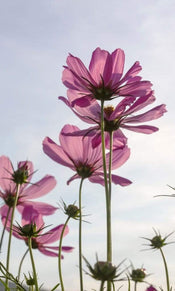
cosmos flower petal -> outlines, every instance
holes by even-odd
[[[125,60],[125,56],[124,51],[120,49],[116,49],[112,54],[111,57],[112,55],[112,71],[111,80],[113,85],[114,83],[114,85],[119,82],[120,79],[123,74],[124,64]]]
[[[98,47],[92,54],[92,56],[91,61],[89,66],[89,70],[93,79],[94,79],[97,84],[102,82],[102,78],[103,80],[105,85],[106,84],[109,82],[111,76],[112,64],[112,60],[110,55],[107,51],[103,50],[102,50]]]
[[[12,175],[14,171],[13,168],[12,164],[9,158],[5,156],[1,156],[0,159],[0,189],[1,187],[3,191],[12,190],[14,190],[16,186],[14,182],[10,179],[12,179]]]
[[[52,215],[58,208],[51,205],[47,203],[37,201],[33,201],[28,200],[24,201],[20,204],[20,200],[19,203],[17,206],[18,211],[21,213],[23,213],[25,207],[29,207],[28,206],[33,208],[34,210],[43,215]]]
[[[121,186],[127,186],[131,184],[132,182],[129,180],[120,176],[112,174],[112,182],[115,184],[117,184]]]
[[[142,114],[135,116],[129,117],[125,119],[125,123],[136,123],[145,122],[157,119],[161,117],[166,111],[167,113],[166,107],[163,103],[162,105],[160,105]]]
[[[121,126],[125,129],[127,129],[131,131],[142,133],[147,134],[151,134],[159,130],[158,128],[153,126],[147,125],[130,126],[128,125],[123,125]]]
[[[65,166],[72,168],[72,163],[66,154],[60,146],[56,144],[53,140],[48,137],[46,137],[43,142],[43,150],[50,158],[56,162],[57,162]]]
[[[62,224],[55,227],[47,232],[42,236],[38,237],[37,240],[39,243],[46,244],[55,242],[60,239],[61,234],[64,226],[64,224]],[[67,225],[64,231],[64,236],[68,234],[69,230],[68,226]]]
[[[44,177],[39,181],[32,185],[31,185],[24,190],[22,195],[21,198],[24,201],[29,198],[32,199],[38,198],[45,195],[53,189],[56,185],[56,181],[54,177],[52,176],[47,175]]]

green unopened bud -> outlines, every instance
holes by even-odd
[[[35,284],[35,280],[29,273],[29,279],[24,273],[26,284],[29,286],[34,286]]]
[[[29,176],[27,164],[24,164],[23,166],[19,168],[15,171],[14,172],[12,175],[12,179],[17,185],[21,185],[25,183],[27,183],[28,176]]]
[[[80,213],[80,211],[78,207],[73,204],[70,204],[70,206],[69,204],[65,210],[65,212],[69,217],[74,218],[78,218]]]
[[[165,239],[162,238],[161,235],[157,235],[150,240],[151,243],[151,247],[155,248],[159,248],[158,249],[164,246],[165,244],[166,246]]]
[[[131,279],[135,282],[143,282],[146,276],[145,269],[141,268],[137,268],[139,269],[133,269],[131,274],[130,275]]]

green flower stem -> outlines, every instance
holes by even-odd
[[[10,257],[11,245],[12,234],[13,230],[13,223],[15,211],[17,204],[18,198],[20,187],[19,183],[18,185],[17,183],[17,188],[15,198],[14,205],[13,205],[11,218],[10,229],[9,235],[8,246],[7,253],[6,266],[7,274],[9,270]],[[8,278],[6,278],[6,284],[8,287]]]
[[[83,291],[83,280],[82,259],[82,204],[81,200],[82,192],[82,187],[83,181],[84,179],[82,178],[80,183],[79,192],[79,209],[80,213],[79,218],[79,267],[80,283],[80,290]]]
[[[10,208],[11,209],[9,206],[7,214],[5,221],[5,222],[1,236],[0,245],[0,252],[1,250],[4,236],[7,223],[10,212]]]
[[[110,132],[110,150],[109,155],[110,153],[109,160],[109,169],[108,174],[109,172],[109,194],[110,204],[111,202],[111,193],[112,177],[112,156],[113,140],[113,132],[114,131]]]
[[[128,275],[127,274],[128,284],[128,291],[131,291],[131,285],[130,280]]]
[[[162,256],[164,264],[166,277],[167,289],[167,291],[168,291],[172,290],[170,288],[169,278],[168,269],[166,261],[164,254],[162,250],[162,248],[160,248],[160,252]]]
[[[17,275],[18,280],[20,280],[21,268],[24,260],[29,250],[30,249],[27,249],[22,258],[20,262],[20,263],[18,271],[18,277]]]
[[[106,204],[106,215],[107,233],[107,260],[108,262],[112,262],[112,246],[111,227],[111,207],[109,191],[108,184],[107,172],[106,163],[105,143],[104,130],[105,130],[104,115],[104,102],[102,99],[101,104],[101,131],[102,149],[103,164],[104,178],[105,186]],[[108,282],[107,287],[107,291],[110,291],[111,289],[111,284],[112,283]]]
[[[33,256],[32,249],[32,239],[30,236],[28,239],[28,244],[30,255],[33,272],[33,276],[35,281],[35,291],[39,291],[38,283],[37,278],[36,270]]]
[[[62,276],[61,261],[62,244],[62,243],[64,232],[70,218],[70,216],[69,216],[66,221],[63,228],[61,233],[59,246],[58,257],[58,268],[59,276],[60,280],[61,290],[64,291],[64,286]]]
[[[100,290],[101,291],[105,290],[104,289],[104,281],[101,281]]]

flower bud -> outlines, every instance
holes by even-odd
[[[165,239],[162,238],[161,235],[157,235],[150,240],[151,243],[151,247],[159,249],[165,245],[166,243],[165,244]]]
[[[157,291],[157,289],[155,289],[152,285],[145,290],[147,291]]]
[[[145,269],[141,268],[137,268],[139,269],[133,269],[131,274],[130,275],[131,279],[135,282],[143,282],[146,276]]]
[[[66,213],[69,217],[74,218],[78,218],[80,213],[80,211],[78,207],[73,204],[68,205],[65,209],[65,215]]]
[[[29,286],[34,286],[35,284],[35,280],[29,273],[29,279],[24,273],[26,284]]]
[[[17,185],[21,185],[25,183],[27,183],[27,178],[28,180],[29,174],[28,169],[27,162],[15,171],[14,172],[12,175],[12,179]]]

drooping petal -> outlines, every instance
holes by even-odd
[[[20,201],[25,201],[27,199],[34,199],[45,195],[49,192],[55,187],[56,183],[55,177],[47,175],[39,181],[32,185],[31,185],[25,189],[20,197]]]
[[[121,166],[127,161],[130,156],[130,149],[126,146],[122,149],[116,149],[116,150],[114,149],[112,153],[112,168],[113,170],[119,168]],[[109,162],[109,152],[106,156],[106,160],[108,164]]]
[[[73,175],[67,182],[67,185],[69,185],[72,181],[80,178],[81,177],[77,174]]]
[[[147,134],[151,134],[159,130],[157,127],[146,125],[131,126],[123,124],[122,125],[121,127],[125,129],[127,129],[131,131],[142,133]]]
[[[160,105],[142,114],[136,116],[132,116],[127,118],[125,118],[125,123],[136,123],[145,122],[157,119],[161,117],[166,111],[167,113],[166,107],[167,106],[163,104],[161,105]]]
[[[57,249],[56,251],[54,247],[54,251],[50,250],[49,251],[46,245],[46,247],[42,246],[38,246],[38,250],[45,255],[53,257],[58,257],[58,251]],[[61,256],[62,259],[65,257]],[[57,248],[58,250],[58,247]]]
[[[46,137],[43,142],[43,150],[50,158],[56,162],[68,167],[73,168],[73,165],[71,161],[67,155],[59,145],[58,145],[52,140],[48,137]]]
[[[115,184],[117,184],[121,186],[127,186],[131,184],[132,182],[129,180],[120,176],[112,174],[112,182]]]
[[[17,205],[17,208],[20,213],[22,213],[25,207],[32,206],[33,209],[42,215],[52,215],[58,208],[51,205],[47,203],[35,201],[25,200],[27,201],[20,202],[19,200],[19,203],[22,203]]]
[[[61,234],[64,226],[64,224],[62,224],[55,227],[47,232],[42,236],[38,237],[37,240],[40,244],[47,244],[55,242],[60,239]],[[67,225],[64,231],[64,236],[68,234],[69,230],[68,226]]]

